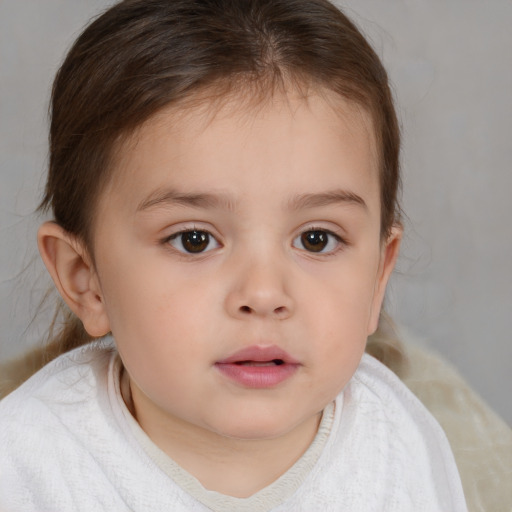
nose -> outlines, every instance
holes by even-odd
[[[284,263],[270,262],[265,262],[251,263],[239,268],[231,268],[233,280],[231,288],[228,293],[226,300],[226,308],[230,316],[241,319],[252,317],[270,318],[277,320],[283,320],[289,318],[294,312],[294,302],[287,288],[288,277],[286,272]]]

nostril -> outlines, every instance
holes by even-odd
[[[289,312],[287,306],[281,306],[274,308],[270,307],[268,310],[264,307],[252,307],[248,305],[242,305],[238,307],[238,314],[248,315],[252,315],[254,314],[258,316],[262,315],[266,316],[268,314],[271,316],[275,316],[275,318],[283,319],[287,317]]]

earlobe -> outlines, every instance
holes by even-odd
[[[393,226],[391,232],[382,248],[372,304],[372,308],[370,314],[370,319],[368,327],[368,335],[372,334],[377,330],[381,309],[385,294],[387,284],[397,261],[399,253],[403,230],[402,226]]]
[[[38,248],[44,263],[62,297],[68,306],[82,321],[87,332],[94,337],[103,336],[109,332],[110,328],[98,278],[84,245],[54,222],[45,222],[38,231]]]

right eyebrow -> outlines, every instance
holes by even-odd
[[[165,190],[158,190],[152,193],[139,203],[136,211],[145,211],[160,206],[168,206],[179,205],[197,208],[218,208],[233,211],[235,206],[233,201],[228,195],[222,194],[215,194],[203,192],[193,193],[184,193],[174,189],[167,189]]]
[[[327,206],[334,204],[353,204],[361,206],[364,210],[368,209],[367,205],[363,198],[357,194],[353,192],[340,189],[319,193],[311,193],[298,195],[291,200],[289,204],[290,209],[295,210],[306,208],[311,208]]]

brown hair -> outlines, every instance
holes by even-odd
[[[56,222],[71,234],[84,242],[93,259],[92,235],[96,203],[110,175],[114,153],[122,140],[161,109],[208,90],[218,89],[223,95],[238,90],[260,91],[269,96],[276,84],[288,82],[322,87],[358,104],[372,115],[380,160],[381,234],[384,238],[398,218],[397,192],[399,188],[399,129],[386,73],[378,57],[354,24],[340,11],[326,0],[126,0],[116,4],[92,22],[75,42],[57,74],[52,91],[49,172],[41,210],[51,209]],[[52,340],[52,357],[90,340],[79,321],[68,314],[62,332]]]

